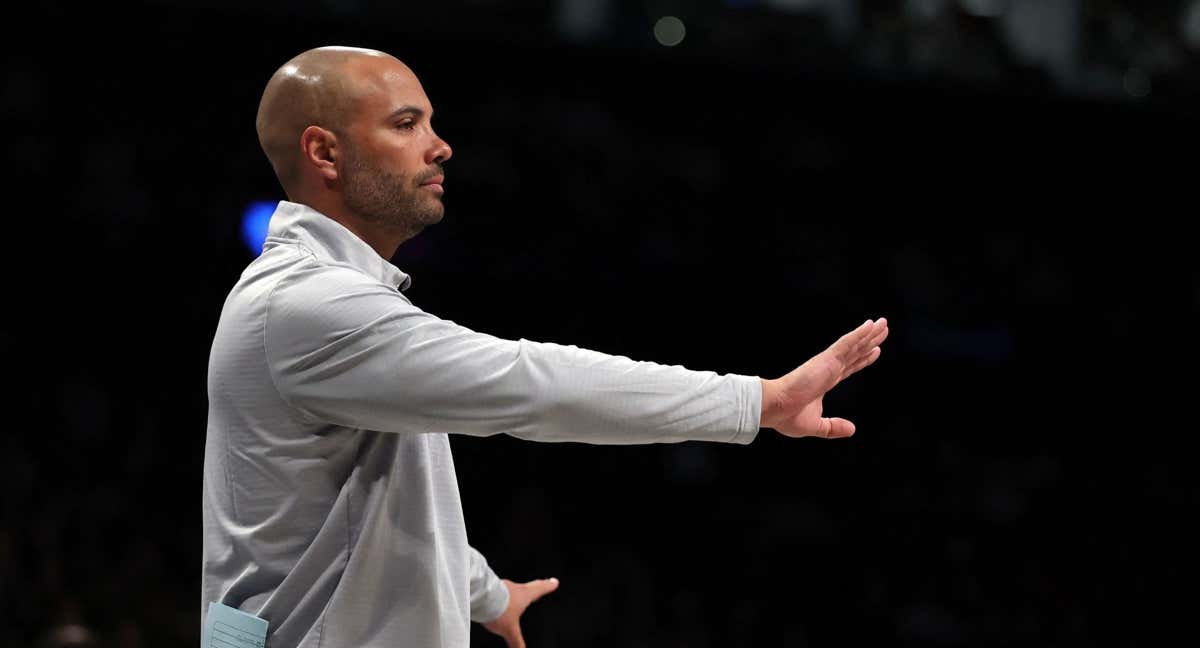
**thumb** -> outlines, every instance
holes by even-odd
[[[825,438],[842,438],[852,436],[856,429],[854,424],[850,421],[843,418],[833,417],[835,418],[822,418],[820,422],[820,428],[817,436]]]
[[[526,645],[519,627],[518,627],[514,634],[505,638],[505,642],[508,648],[526,648]]]
[[[531,603],[552,592],[558,588],[559,582],[557,578],[550,578],[548,579],[541,579],[529,582],[525,584],[531,596],[530,601]]]

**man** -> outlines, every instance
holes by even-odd
[[[518,583],[499,579],[467,538],[447,434],[509,435],[532,440],[625,444],[702,440],[749,444],[764,425],[789,436],[847,437],[855,430],[849,420],[822,417],[822,397],[834,384],[875,361],[888,331],[886,320],[867,321],[794,371],[776,380],[694,371],[554,344],[497,339],[423,312],[404,295],[410,277],[388,262],[399,245],[443,217],[444,165],[452,150],[431,128],[433,109],[414,73],[397,59],[378,51],[329,47],[304,52],[277,70],[265,88],[256,121],[260,141],[288,197],[273,215],[263,253],[243,273],[224,305],[211,353],[203,499],[204,533],[202,612],[210,601],[222,602],[269,621],[269,648],[342,648],[467,646],[471,620],[481,623],[512,646],[524,646],[518,619],[531,602],[558,587],[555,579]]]

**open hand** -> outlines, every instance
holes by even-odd
[[[525,644],[519,623],[519,618],[530,604],[545,595],[557,589],[559,581],[555,578],[537,580],[522,584],[513,582],[507,579],[501,579],[509,590],[510,598],[508,606],[501,616],[491,622],[482,624],[487,630],[504,638],[508,648],[525,648]]]
[[[854,330],[844,335],[829,347],[783,377],[773,380],[763,380],[763,396],[761,426],[772,428],[789,437],[815,436],[825,438],[849,437],[856,428],[852,422],[843,418],[823,418],[823,396],[844,379],[874,362],[881,355],[880,345],[888,335],[887,319],[881,318],[874,321],[868,320]]]

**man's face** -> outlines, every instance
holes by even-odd
[[[432,107],[415,75],[400,62],[390,58],[367,59],[352,68],[348,76],[356,86],[356,100],[345,138],[340,139],[343,158],[338,168],[346,206],[368,222],[394,226],[415,235],[426,226],[440,221],[444,212],[442,201],[443,162],[451,157],[451,150],[445,141],[436,135],[431,125]]]

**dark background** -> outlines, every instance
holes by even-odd
[[[529,443],[507,437],[452,439],[470,537],[500,575],[520,581],[557,575],[563,585],[523,617],[529,646],[1142,645],[1170,640],[1189,644],[1198,488],[1191,469],[1199,281],[1192,240],[1200,100],[1200,3],[1006,0],[627,2],[617,0],[243,3],[196,0],[82,8],[55,2],[9,15],[4,71],[8,315],[0,329],[11,414],[0,444],[0,646],[196,646],[199,626],[200,506],[207,352],[224,297],[252,257],[239,236],[246,204],[283,198],[254,134],[254,115],[265,80],[288,58],[310,47],[339,43],[383,49],[406,61],[420,77],[455,156],[447,165],[446,219],[402,247],[393,261],[414,278],[408,295],[422,309],[492,335],[562,343],[690,368],[778,377],[868,317],[888,316],[892,333],[879,362],[830,393],[825,410],[858,423],[849,441],[788,440],[767,429],[749,447],[696,443],[620,447]],[[652,27],[662,15],[680,16],[688,33],[674,48],[657,44]],[[475,644],[503,644],[475,625]]]

